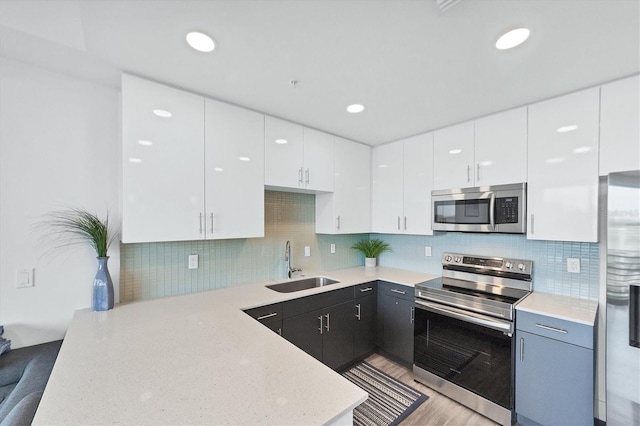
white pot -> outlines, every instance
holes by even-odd
[[[365,258],[365,266],[368,267],[372,267],[372,268],[376,267],[377,262],[377,258]]]

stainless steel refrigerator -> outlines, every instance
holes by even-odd
[[[614,173],[609,175],[607,189],[607,234],[606,329],[606,425],[640,425],[640,171]]]

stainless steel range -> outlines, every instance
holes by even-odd
[[[532,291],[532,261],[450,253],[444,253],[442,260],[443,269],[442,278],[426,282],[415,286],[414,363],[413,369],[419,381],[501,424],[511,425],[514,419],[514,325],[516,304]]]

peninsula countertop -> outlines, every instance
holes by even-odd
[[[121,305],[107,312],[93,312],[89,309],[76,311],[34,419],[34,424],[325,424],[339,421],[367,398],[367,393],[242,312],[243,309],[275,303],[380,279],[402,285],[411,286],[432,279],[434,275],[382,267],[374,268],[358,267],[314,273],[341,281],[330,286],[291,293],[278,293],[264,286],[281,280],[263,282]]]

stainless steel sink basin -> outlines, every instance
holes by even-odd
[[[285,293],[294,292],[334,284],[340,282],[326,277],[310,277],[292,281],[288,281],[276,284],[268,285],[266,287],[275,291]]]

